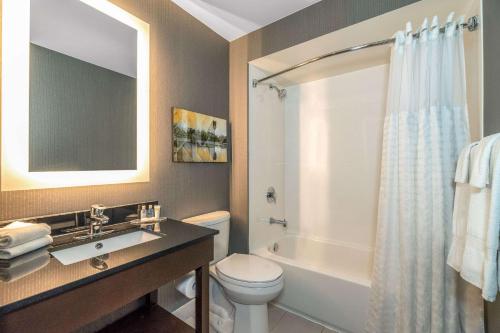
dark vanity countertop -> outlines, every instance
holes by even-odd
[[[36,302],[58,295],[108,276],[176,251],[200,241],[204,240],[217,234],[217,230],[210,229],[169,219],[159,225],[161,238],[110,253],[106,263],[109,267],[105,270],[99,270],[91,266],[89,259],[69,265],[64,265],[51,256],[50,261],[46,266],[18,280],[9,282],[0,282],[0,315],[25,307]]]

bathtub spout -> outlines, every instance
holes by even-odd
[[[286,219],[281,220],[273,218],[274,217],[270,217],[269,222],[271,224],[277,224],[281,225],[285,228],[287,227],[287,223]]]

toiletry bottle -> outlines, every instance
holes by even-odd
[[[160,214],[161,206],[159,205],[155,205],[154,208],[154,215],[155,219],[159,219],[160,218]]]
[[[154,214],[153,205],[149,205],[148,207],[147,216],[149,218],[153,218],[154,216]]]
[[[140,218],[141,220],[147,218],[147,213],[146,206],[144,205],[141,206]]]

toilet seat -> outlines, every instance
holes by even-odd
[[[281,267],[273,262],[254,255],[234,254],[215,264],[215,269],[218,277],[222,280],[230,284],[248,288],[266,288],[275,286],[283,282],[283,271]]]

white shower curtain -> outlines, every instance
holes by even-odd
[[[442,332],[456,333],[464,331],[459,316],[461,304],[457,300],[458,279],[454,271],[445,264],[452,228],[453,182],[455,167],[459,152],[469,141],[469,133],[466,95],[463,32],[449,14],[445,33],[439,33],[439,23],[436,17],[429,26],[427,19],[422,23],[420,38],[413,38],[411,24],[407,24],[406,31],[397,33],[391,56],[390,76],[384,134],[377,237],[373,273],[371,303],[367,331],[371,333]]]

